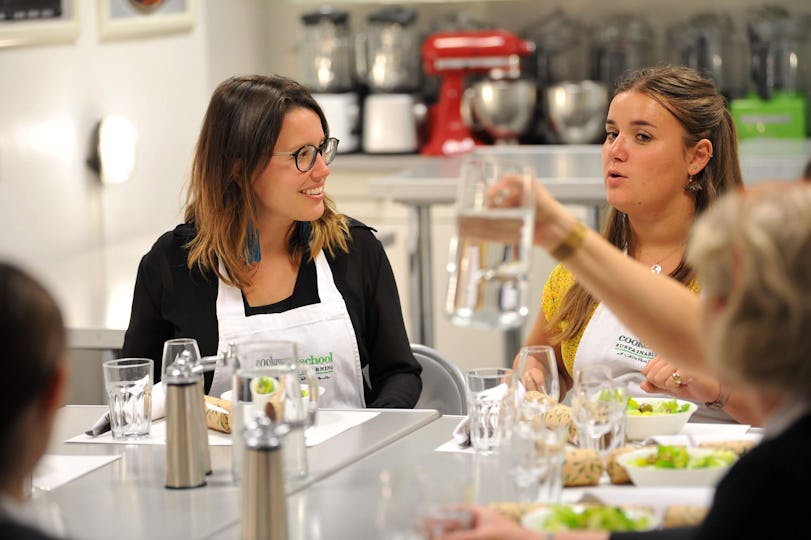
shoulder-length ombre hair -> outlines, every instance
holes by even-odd
[[[327,120],[321,108],[307,89],[292,79],[276,75],[234,76],[221,83],[213,93],[200,133],[193,162],[184,218],[196,227],[196,235],[189,243],[188,268],[197,265],[203,269],[212,271],[227,283],[241,288],[251,286],[250,276],[253,269],[250,232],[258,230],[251,186],[255,174],[266,167],[279,135],[286,113],[293,108],[306,108],[316,113],[320,119],[325,136],[329,135]],[[348,252],[349,230],[346,218],[336,212],[333,200],[324,197],[324,214],[314,222],[293,222],[289,247],[291,259],[298,261],[308,252],[311,260],[324,248],[332,255],[337,251]],[[223,263],[227,275],[222,275],[218,267],[218,261]]]

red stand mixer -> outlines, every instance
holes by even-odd
[[[470,129],[463,120],[461,112],[465,78],[473,73],[488,73],[497,78],[514,78],[520,75],[520,57],[532,54],[535,47],[533,42],[523,40],[516,35],[503,30],[444,31],[435,33],[426,38],[421,48],[424,73],[441,77],[441,82],[438,101],[429,112],[429,129],[428,140],[421,150],[423,155],[450,155],[468,152],[477,144]]]

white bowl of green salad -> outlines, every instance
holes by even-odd
[[[559,505],[551,504],[526,513],[521,519],[521,523],[524,528],[540,532],[555,532],[567,530],[615,531],[642,531],[654,529],[659,526],[660,522],[651,508],[643,507],[626,507],[602,505],[582,504]]]
[[[674,398],[640,397],[628,399],[626,427],[626,439],[633,441],[641,441],[653,436],[678,434],[698,407],[695,403]]]
[[[738,455],[728,450],[689,447],[678,445],[657,445],[625,453],[617,456],[617,462],[625,468],[633,484],[640,487],[661,486],[715,486],[720,479],[737,459]]]

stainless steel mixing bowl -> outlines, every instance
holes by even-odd
[[[576,82],[565,82],[547,86],[543,92],[543,112],[544,132],[548,142],[568,144],[587,144],[601,141],[605,132],[605,120],[608,104],[608,90],[604,84],[596,81],[585,80]]]
[[[468,113],[472,116],[472,120],[467,120],[473,130],[482,129],[492,137],[497,144],[516,144],[519,136],[525,133],[529,127],[535,110],[537,92],[534,80],[524,79],[500,79],[496,80],[484,79],[474,83],[466,90],[462,108],[469,107],[468,111],[463,111],[463,118],[469,119]]]

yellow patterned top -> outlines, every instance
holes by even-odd
[[[560,309],[566,294],[575,281],[574,276],[564,266],[559,264],[552,271],[544,286],[542,298],[542,309],[547,322],[551,321]],[[574,338],[564,341],[560,344],[562,359],[567,371],[572,375],[575,355],[581,339],[587,325],[586,324]],[[700,291],[700,286],[697,280],[693,280],[688,286],[697,295]],[[589,321],[596,308],[596,303],[589,316]],[[568,323],[564,322],[560,326],[561,330]]]

